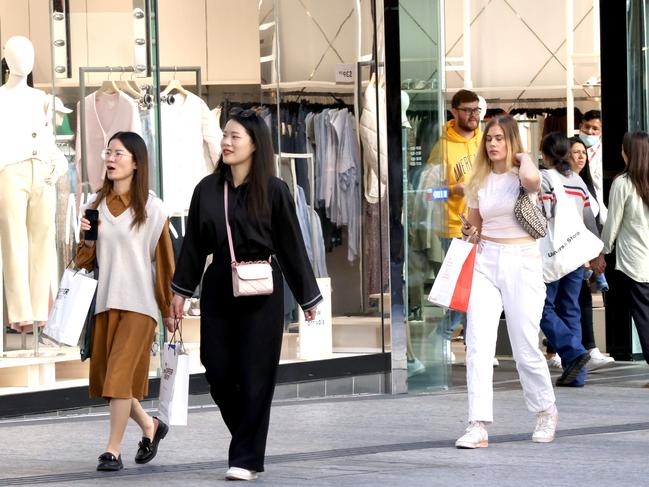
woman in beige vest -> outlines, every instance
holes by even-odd
[[[168,317],[171,298],[170,282],[174,268],[173,252],[168,230],[168,220],[162,201],[148,191],[148,161],[146,145],[140,136],[131,132],[118,132],[109,140],[108,147],[101,152],[107,170],[102,188],[90,201],[89,206],[99,211],[97,241],[82,239],[79,245],[76,262],[78,266],[87,268],[98,267],[99,272],[90,368],[90,396],[108,399],[110,407],[110,433],[105,452],[99,458],[97,470],[114,471],[122,469],[121,444],[129,416],[139,425],[143,434],[135,459],[135,463],[147,463],[155,457],[160,440],[167,434],[168,426],[157,418],[149,416],[138,402],[147,394],[150,352],[159,311],[164,318],[167,329],[173,330],[173,321]],[[91,229],[90,221],[83,216],[80,227],[84,232]]]

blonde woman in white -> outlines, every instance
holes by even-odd
[[[487,427],[493,420],[493,363],[500,315],[504,308],[508,332],[527,408],[538,415],[532,438],[533,442],[551,442],[554,438],[558,415],[550,375],[546,361],[538,346],[539,328],[546,292],[542,276],[541,257],[537,243],[520,225],[514,215],[514,206],[521,185],[530,193],[538,193],[541,181],[538,169],[529,156],[523,152],[516,122],[511,116],[496,116],[487,123],[474,165],[472,177],[466,188],[469,221],[462,228],[463,236],[476,238],[479,244],[471,295],[467,316],[466,355],[469,413],[469,424],[463,436],[456,441],[456,448],[471,448],[488,447]]]

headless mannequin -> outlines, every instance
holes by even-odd
[[[9,39],[5,46],[5,57],[10,73],[7,83],[0,87],[0,145],[4,148],[0,158],[0,227],[5,290],[7,301],[7,311],[11,327],[20,331],[29,331],[33,324],[41,325],[47,320],[50,295],[50,279],[55,253],[54,231],[55,185],[58,176],[67,170],[67,160],[56,147],[48,113],[48,98],[45,92],[27,86],[27,78],[34,66],[34,49],[28,38],[17,36]]]

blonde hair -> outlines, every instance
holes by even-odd
[[[501,127],[503,131],[507,149],[506,164],[507,170],[511,171],[514,166],[515,154],[523,152],[522,145],[516,120],[512,116],[506,115],[499,115],[494,117],[486,124],[474,163],[471,177],[465,189],[465,194],[468,199],[476,200],[478,191],[485,183],[486,179],[492,170],[492,164],[487,152],[486,145],[486,138],[491,128],[497,125]]]

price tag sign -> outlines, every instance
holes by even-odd
[[[335,79],[336,83],[353,83],[355,80],[355,68],[354,64],[344,64],[340,63],[336,64]]]
[[[448,188],[430,188],[429,193],[428,200],[430,201],[443,200],[447,200],[448,198]]]

